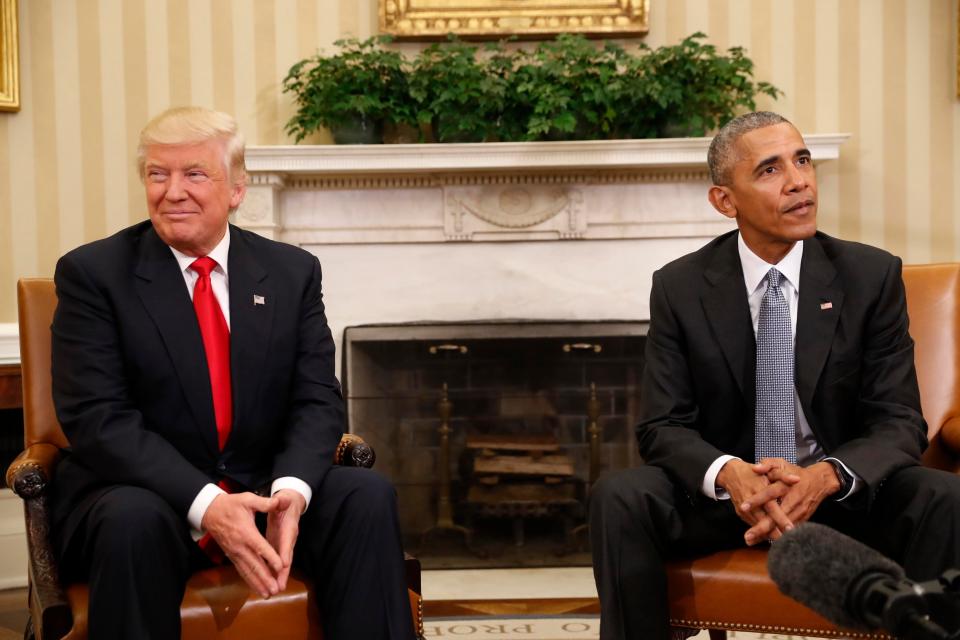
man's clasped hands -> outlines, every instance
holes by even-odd
[[[282,489],[269,498],[250,493],[222,494],[212,501],[203,518],[204,530],[214,538],[249,586],[263,597],[268,598],[285,589],[292,564],[294,548],[299,531],[299,521],[306,504],[305,498],[295,490]],[[256,526],[255,517],[256,512],[268,513],[266,535],[262,535]]]
[[[717,484],[728,493],[738,516],[751,527],[744,536],[747,545],[751,546],[766,541],[773,541],[798,524],[808,520],[824,500],[839,490],[841,486],[833,467],[829,462],[821,461],[807,467],[800,467],[781,458],[764,458],[759,463],[751,464],[738,459],[731,459],[722,468],[717,477]]]

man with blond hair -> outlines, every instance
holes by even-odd
[[[319,262],[309,252],[232,227],[227,219],[245,195],[244,141],[232,117],[209,109],[190,107],[167,110],[148,123],[141,133],[137,156],[150,218],[105,239],[79,247],[59,259],[55,274],[58,302],[53,324],[53,389],[57,413],[70,445],[59,467],[53,509],[55,534],[65,576],[90,582],[90,638],[177,638],[180,634],[179,608],[188,575],[200,568],[229,560],[255,593],[267,599],[283,591],[292,565],[300,566],[315,580],[326,638],[412,638],[394,489],[373,471],[332,466],[333,453],[343,432],[343,401],[334,370],[334,346],[325,316]]]

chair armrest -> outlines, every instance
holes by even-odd
[[[38,443],[32,445],[18,455],[11,464],[6,473],[6,484],[20,497],[25,500],[36,497],[45,491],[47,485],[52,477],[61,454],[59,448],[54,445],[46,443]]]
[[[46,638],[60,638],[69,632],[72,625],[72,617],[66,596],[59,583],[59,572],[50,537],[50,509],[46,490],[53,476],[61,454],[59,448],[49,443],[38,443],[30,446],[15,459],[8,469],[6,475],[7,486],[23,499],[29,559],[28,567],[30,584],[29,607],[36,637],[42,640]]]
[[[336,450],[334,458],[334,464],[355,467],[370,468],[374,465],[376,458],[373,448],[360,437],[353,434],[344,434]]]

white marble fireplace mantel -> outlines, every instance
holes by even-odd
[[[250,147],[246,157],[251,179],[247,197],[236,218],[237,223],[265,235],[301,245],[345,243],[493,241],[713,236],[731,226],[711,209],[706,200],[706,153],[710,138],[471,144]],[[836,159],[847,134],[810,136],[806,139],[816,161]]]
[[[695,249],[735,225],[708,205],[706,156],[709,138],[692,139],[419,145],[249,147],[246,154],[250,178],[247,197],[235,216],[235,223],[267,236],[302,246],[320,257],[330,322],[338,341],[344,327],[358,324],[427,321],[454,322],[503,319],[560,320],[647,320],[650,273],[670,260]],[[811,135],[805,138],[816,162],[835,160],[848,134]]]

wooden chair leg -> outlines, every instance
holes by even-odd
[[[708,632],[709,634],[710,640],[727,640],[727,635],[725,630],[710,629]]]

